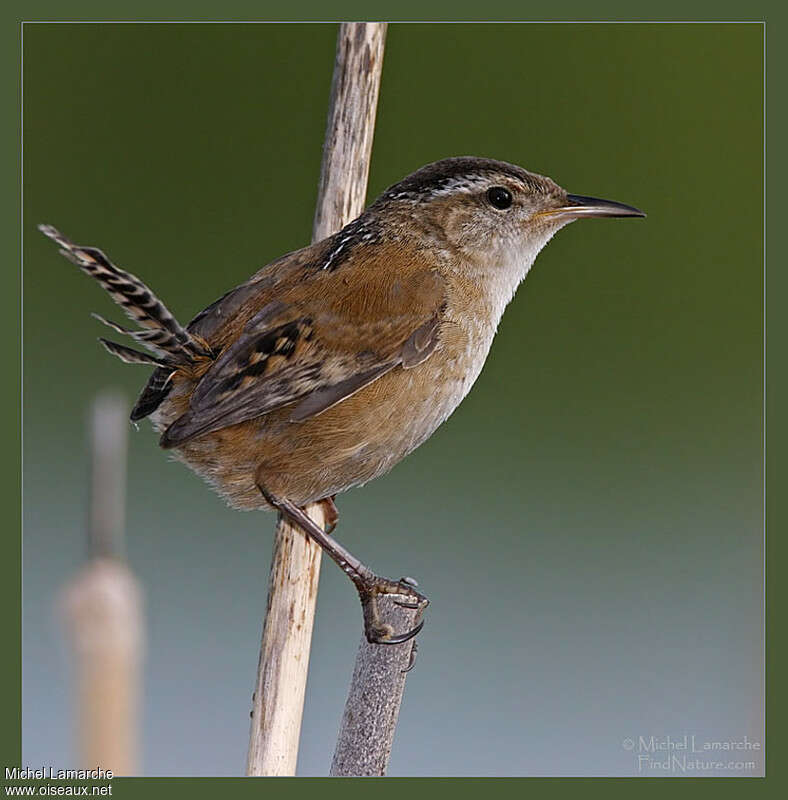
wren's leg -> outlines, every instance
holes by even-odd
[[[381,620],[377,600],[378,595],[385,594],[401,596],[408,599],[398,604],[408,607],[416,607],[429,601],[415,589],[415,583],[409,579],[394,581],[378,576],[358,560],[345,548],[322,529],[300,508],[288,500],[275,497],[258,484],[259,489],[268,503],[315,540],[345,573],[355,585],[360,597],[364,617],[365,635],[369,643],[386,644],[398,644],[409,641],[419,633],[423,626],[423,621],[406,633],[395,635],[390,627]]]

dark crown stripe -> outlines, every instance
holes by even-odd
[[[441,160],[427,165],[387,189],[380,199],[392,199],[396,197],[411,197],[426,196],[440,189],[451,182],[459,181],[466,177],[470,180],[492,174],[499,174],[520,182],[535,191],[545,191],[549,188],[547,182],[539,176],[531,173],[513,164],[492,159],[469,157],[455,157]]]

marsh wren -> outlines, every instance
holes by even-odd
[[[323,501],[335,523],[334,495],[382,475],[427,439],[466,396],[483,367],[501,316],[541,249],[560,228],[581,217],[644,217],[638,209],[615,202],[569,194],[550,179],[501,161],[463,156],[428,164],[385,191],[363,214],[331,237],[273,261],[201,312],[184,328],[141,280],[113,265],[99,249],[76,245],[48,224],[39,228],[60,246],[62,254],[99,282],[141,330],[132,330],[98,316],[100,321],[144,347],[148,353],[100,338],[107,350],[125,362],[155,367],[130,416],[135,421],[149,416],[161,443],[202,477],[236,509],[276,509],[314,538],[354,582],[362,600],[367,640],[391,645],[409,640],[421,627],[396,635],[379,617],[375,599],[381,592],[424,601],[409,580],[394,581],[375,575],[302,511],[308,503]]]

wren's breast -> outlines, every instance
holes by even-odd
[[[438,413],[436,427],[452,413],[468,393],[479,376],[486,360],[494,335],[494,331],[465,318],[459,320],[448,317],[441,326],[440,344],[433,356],[424,363],[425,371],[421,379],[432,388],[432,398]]]
[[[401,459],[422,443],[452,414],[469,392],[483,369],[503,310],[509,297],[498,304],[495,299],[478,291],[477,281],[458,280],[450,282],[446,306],[439,333],[439,343],[432,355],[423,363],[410,370],[399,368],[378,381],[381,394],[390,392],[395,401],[381,396],[381,404],[389,407],[392,418],[399,419],[399,424],[394,427],[400,438],[392,449],[396,451],[395,460]]]
[[[355,438],[359,442],[358,455],[360,463],[369,460],[365,468],[373,468],[373,474],[358,481],[363,482],[386,471],[424,442],[454,411],[468,393],[481,372],[492,342],[494,330],[477,325],[473,318],[461,317],[458,321],[448,312],[441,324],[438,346],[429,358],[412,369],[397,368],[342,404],[356,404],[345,409],[365,422],[348,439]]]

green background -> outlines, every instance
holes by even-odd
[[[414,574],[432,600],[417,667],[410,677],[390,770],[397,775],[638,775],[637,760],[621,744],[627,737],[695,734],[700,738],[762,740],[762,362],[763,28],[759,25],[580,25],[394,25],[389,29],[369,196],[428,161],[449,155],[474,154],[506,159],[549,175],[571,191],[633,203],[649,212],[647,221],[581,222],[560,233],[546,249],[504,318],[487,366],[470,397],[434,438],[387,477],[341,498],[340,540],[384,574]],[[265,262],[309,240],[335,37],[332,25],[27,25],[24,44],[24,300],[25,482],[23,763],[71,766],[68,661],[54,612],[60,587],[84,558],[85,412],[96,389],[111,384],[134,396],[145,372],[111,361],[93,342],[100,332],[88,311],[110,312],[111,303],[34,231],[37,221],[51,222],[82,243],[97,245],[149,283],[184,320]],[[227,775],[242,772],[274,517],[231,512],[182,466],[169,463],[145,425],[130,437],[128,557],[146,587],[149,625],[144,718],[144,774]],[[323,572],[302,741],[300,774],[327,772],[361,623],[357,602],[346,580],[329,564]]]

